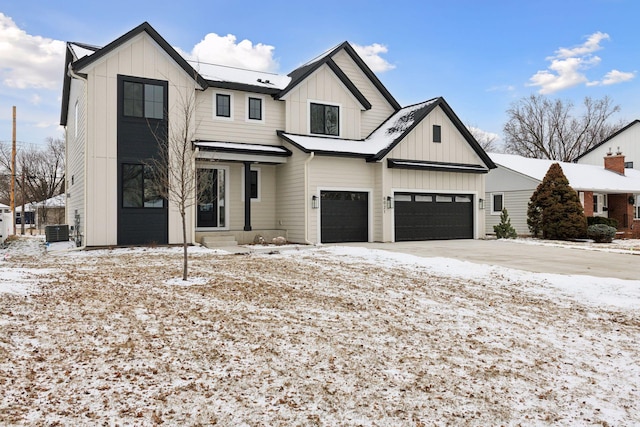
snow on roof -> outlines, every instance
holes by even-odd
[[[238,83],[282,90],[292,81],[290,77],[268,72],[256,71],[233,67],[188,60],[189,64],[205,79],[214,81]]]
[[[243,151],[247,150],[254,151],[263,151],[266,153],[289,153],[285,148],[277,146],[260,145],[256,144],[234,143],[227,142],[207,141],[196,141],[194,144],[199,147],[214,148],[237,150]]]
[[[367,138],[363,140],[355,140],[318,136],[309,136],[289,134],[282,134],[305,149],[311,151],[326,151],[340,153],[350,153],[366,155],[374,155],[385,149],[390,145],[415,123],[417,111],[427,106],[436,101],[436,99],[434,99],[406,107],[398,111],[385,122]]]
[[[492,160],[498,165],[512,170],[540,181],[542,180],[553,163],[558,163],[561,167],[570,184],[575,190],[592,191],[603,191],[611,193],[640,193],[640,171],[633,169],[625,169],[625,175],[610,171],[601,166],[562,162],[552,160],[527,158],[515,155],[496,153],[488,153]]]

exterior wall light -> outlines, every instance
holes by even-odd
[[[319,207],[319,198],[315,195],[313,195],[311,199],[311,205],[312,209],[318,209]]]
[[[484,209],[484,199],[480,198],[479,201],[479,209],[482,210]]]
[[[393,209],[394,205],[393,204],[393,199],[391,196],[387,196],[385,201],[385,205],[387,209]]]

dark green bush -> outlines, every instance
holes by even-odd
[[[614,238],[617,230],[613,227],[609,226],[605,224],[596,224],[588,226],[587,231],[587,237],[593,240],[597,243],[610,243]]]
[[[617,228],[618,224],[617,220],[613,218],[609,218],[605,217],[596,216],[594,217],[587,217],[587,225],[589,226],[593,225],[602,224],[607,225],[611,227]]]

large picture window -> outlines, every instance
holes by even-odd
[[[339,136],[339,107],[334,105],[327,105],[314,103],[310,103],[310,132],[314,134],[321,134],[326,135]]]
[[[155,119],[164,119],[164,87],[160,85],[146,83],[127,81],[123,81],[123,115],[130,117],[137,117]]]
[[[152,166],[140,164],[122,164],[122,208],[164,208],[164,201],[160,193],[158,185],[154,179]]]

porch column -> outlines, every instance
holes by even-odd
[[[244,210],[245,218],[244,231],[252,231],[251,222],[251,171],[250,167],[252,162],[244,162],[244,182],[245,186],[244,191],[245,197]]]

